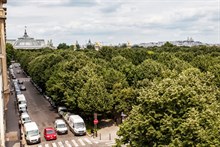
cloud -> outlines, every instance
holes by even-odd
[[[218,38],[219,20],[220,9],[218,0],[212,0],[208,1],[202,0],[187,0],[183,1],[177,0],[154,0],[131,0],[127,1],[123,0],[116,0],[112,1],[108,0],[18,0],[8,0],[7,36],[10,38],[16,38],[23,35],[24,26],[28,26],[28,31],[31,36],[37,38],[47,38],[55,40],[55,45],[62,41],[62,42],[71,43],[75,40],[83,42],[89,39],[96,41],[102,40],[110,43],[115,42],[129,41],[134,42],[144,42],[156,40],[157,41],[169,39],[173,40],[177,39],[179,40],[184,39],[189,36],[200,39],[200,38],[207,42],[220,42]],[[208,37],[206,41],[204,36],[214,36],[212,37]]]
[[[93,0],[18,0],[20,1],[16,0],[12,0],[7,4],[10,6],[28,6],[33,5],[41,7],[43,6],[44,7],[50,7],[59,6],[57,7],[63,6],[80,7],[78,6],[83,7],[88,7],[93,6],[97,4],[97,2]]]

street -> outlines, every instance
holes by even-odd
[[[39,147],[59,147],[57,146],[64,147],[69,147],[74,146],[79,147],[77,146],[99,147],[112,146],[113,142],[114,141],[108,140],[100,140],[97,138],[93,138],[89,136],[74,136],[72,132],[69,129],[68,134],[64,135],[58,135],[57,140],[50,141],[46,141],[43,135],[43,132],[44,128],[49,127],[53,127],[55,119],[59,118],[59,117],[56,111],[38,90],[34,86],[30,81],[30,78],[25,76],[24,72],[17,73],[18,70],[21,70],[20,67],[13,67],[14,72],[18,80],[22,80],[26,88],[26,90],[21,92],[24,94],[27,101],[27,107],[29,116],[30,114],[31,121],[35,121],[38,126],[41,133],[41,142],[40,144],[30,145],[28,146]],[[16,126],[17,127],[12,130],[16,130],[18,125],[19,118],[19,114],[17,110],[9,110],[16,115],[9,114],[11,115],[7,115],[7,127],[8,133],[10,130],[10,128],[12,128]],[[15,94],[11,95],[11,96],[10,100],[14,99],[15,101]],[[7,147],[11,147],[13,146],[8,143]],[[13,109],[13,107],[9,107],[9,109]],[[10,122],[14,124],[10,126]],[[25,146],[27,146],[26,143],[25,141]],[[13,122],[12,121],[13,118]]]

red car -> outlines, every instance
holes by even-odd
[[[49,127],[47,128],[45,128],[44,131],[44,136],[47,141],[50,140],[56,140],[57,139],[57,135],[55,130],[53,129],[55,128]]]

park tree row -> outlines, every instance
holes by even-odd
[[[83,115],[92,116],[93,112],[118,118],[122,112],[128,116],[122,124],[118,133],[121,137],[117,141],[118,146],[124,144],[137,147],[150,146],[220,146],[219,130],[220,126],[220,95],[219,91],[220,81],[220,48],[215,46],[209,47],[204,46],[190,47],[178,47],[166,42],[166,44],[160,47],[143,48],[137,47],[130,48],[110,47],[103,47],[98,51],[88,49],[75,51],[71,49],[45,50],[31,51],[23,50],[15,51],[15,58],[21,63],[22,67],[42,89],[44,93],[51,97],[57,105],[65,105],[70,109]]]

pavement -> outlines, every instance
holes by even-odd
[[[14,145],[14,147],[19,145],[20,147],[20,131],[18,122],[19,118],[17,112],[16,105],[15,94],[14,91],[12,95],[10,95],[9,101],[7,105],[7,110],[5,111],[6,125],[6,141],[5,146],[8,147],[13,147]],[[10,87],[11,89],[13,88],[11,87]]]
[[[98,125],[97,137],[95,136],[90,136],[97,140],[103,141],[107,141],[109,142],[109,146],[117,145],[116,144],[115,139],[118,138],[117,132],[119,129],[119,127],[115,125],[115,124],[112,120],[108,119],[109,120],[101,120],[99,124]]]
[[[116,134],[119,129],[119,127],[117,126],[113,126],[115,125],[107,127],[106,127],[99,130],[98,130],[97,134],[99,135],[97,137],[101,140],[116,140],[114,139],[118,138],[117,134]]]

